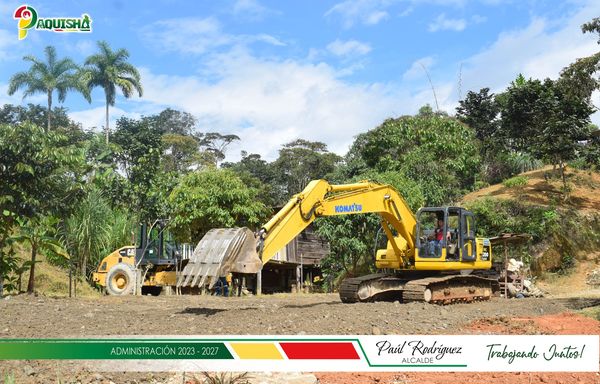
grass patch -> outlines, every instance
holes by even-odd
[[[516,176],[511,178],[504,181],[503,185],[508,188],[523,187],[527,185],[529,180],[528,177],[524,176]]]
[[[46,296],[59,297],[65,297],[69,295],[69,272],[59,267],[54,266],[47,262],[46,258],[42,255],[38,255],[39,263],[36,263],[35,270],[35,291]],[[91,287],[87,282],[80,279],[77,282],[77,287],[76,296],[81,297],[101,297],[100,292]],[[22,275],[22,288],[25,289],[29,278],[29,270]],[[20,256],[25,258],[28,253],[24,253]]]
[[[590,307],[579,311],[577,312],[587,317],[593,318],[594,319],[598,321],[600,321],[600,306],[596,306],[594,307]]]

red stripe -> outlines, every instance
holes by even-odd
[[[350,342],[279,342],[280,345],[289,359],[360,359],[352,343]]]

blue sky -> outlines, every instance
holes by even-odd
[[[600,1],[401,0],[290,1],[242,0],[204,1],[29,1],[41,17],[79,16],[87,12],[93,20],[92,33],[85,34],[30,31],[26,39],[18,42],[16,22],[11,15],[22,2],[2,1],[0,9],[0,103],[44,103],[44,95],[22,100],[20,93],[9,97],[5,89],[12,73],[28,68],[21,58],[28,53],[42,57],[45,45],[55,45],[60,56],[67,55],[79,63],[96,50],[96,40],[106,40],[115,48],[128,48],[131,62],[140,68],[144,90],[143,98],[124,99],[120,96],[111,111],[111,121],[123,115],[134,117],[156,113],[167,107],[188,111],[199,119],[198,130],[237,134],[243,139],[229,149],[228,160],[238,159],[241,150],[260,154],[272,161],[281,145],[297,138],[322,141],[338,154],[344,154],[355,135],[377,126],[385,118],[414,113],[426,103],[436,106],[423,66],[430,73],[440,109],[453,113],[461,94],[484,87],[500,92],[519,73],[535,78],[556,77],[561,69],[577,58],[598,51],[597,36],[581,34],[580,25],[600,15]],[[90,105],[78,94],[69,94],[65,103],[72,118],[87,128],[104,126],[104,94],[97,89]],[[595,94],[594,103],[600,106],[600,98]]]

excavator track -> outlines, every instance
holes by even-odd
[[[377,273],[375,274],[371,274],[355,278],[348,278],[343,280],[340,286],[339,291],[340,298],[343,303],[353,303],[361,301],[367,301],[360,298],[359,295],[359,290],[366,284],[376,281],[378,281],[384,278],[392,276],[393,275]]]
[[[394,293],[390,297],[400,299],[404,302],[426,302],[434,304],[446,304],[484,300],[488,300],[492,296],[495,279],[470,275],[453,275],[429,277],[412,279],[399,278],[389,274],[372,274],[356,278],[344,279],[339,291],[342,302],[351,303],[375,300],[384,293]]]
[[[493,280],[477,276],[449,275],[451,276],[433,277],[410,281],[403,287],[403,301],[406,302],[418,301],[436,304],[446,304],[484,300],[488,300],[492,295],[492,288]]]

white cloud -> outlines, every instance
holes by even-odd
[[[463,80],[463,89],[477,89],[486,86],[499,90],[505,87],[521,72],[526,77],[543,79],[547,77],[557,78],[561,70],[578,58],[591,55],[599,50],[595,36],[581,34],[580,25],[589,20],[591,15],[600,14],[600,2],[590,2],[587,6],[580,8],[576,13],[566,16],[561,20],[553,20],[552,23],[544,19],[534,18],[527,27],[502,33],[495,42],[478,53],[464,61]]]
[[[21,104],[22,100],[20,94],[16,94],[11,96],[9,96],[7,92],[8,88],[8,84],[4,84],[0,83],[0,106],[6,104],[12,104],[17,105]]]
[[[0,29],[0,62],[9,60],[18,57],[16,51],[15,53],[15,48],[18,48],[19,41],[17,35],[17,30],[16,25],[13,31],[9,31],[4,29]]]
[[[172,76],[156,74],[146,69],[142,70],[145,88],[144,102],[179,108],[194,114],[199,120],[199,129],[203,131],[215,131],[238,134],[242,141],[231,148],[228,155],[229,160],[237,158],[240,150],[259,153],[271,160],[275,158],[281,145],[297,138],[322,141],[328,144],[330,149],[340,154],[344,154],[355,135],[377,126],[381,121],[397,112],[408,112],[413,105],[410,96],[390,87],[379,84],[350,84],[340,79],[338,72],[325,63],[311,64],[290,60],[268,60],[255,58],[242,50],[215,57],[211,69],[219,79],[209,83],[196,76]]]
[[[485,22],[487,21],[487,17],[480,15],[476,14],[471,17],[471,19],[472,23],[476,24],[480,24]]]
[[[561,19],[549,21],[541,18],[533,18],[527,27],[501,33],[494,42],[476,54],[463,60],[461,92],[463,97],[470,90],[477,91],[486,86],[496,93],[503,91],[520,72],[527,78],[535,78],[542,79],[548,77],[555,79],[559,76],[560,71],[578,58],[591,55],[600,49],[594,35],[582,35],[580,25],[590,20],[590,15],[600,14],[600,3],[591,1],[574,12],[566,15]],[[449,112],[453,112],[458,102],[458,79],[456,75],[460,64],[456,62],[451,70],[451,76],[457,78],[446,78],[445,82],[434,84],[441,106]],[[600,122],[600,116],[597,112],[591,119],[596,122]],[[439,89],[451,90],[446,92]]]
[[[146,40],[156,45],[165,50],[201,54],[211,49],[231,43],[231,39],[222,33],[220,24],[215,18],[209,17],[204,19],[196,18],[174,19],[159,20],[142,29],[142,37]]]
[[[349,28],[357,24],[372,25],[377,24],[386,19],[390,18],[390,13],[402,17],[406,16],[414,11],[417,6],[429,4],[434,6],[464,8],[467,4],[469,0],[344,0],[331,7],[325,14],[325,16],[338,16],[341,20],[344,27]],[[496,5],[504,0],[486,0],[492,5]]]
[[[104,129],[106,123],[105,114],[105,106],[100,106],[94,108],[81,110],[79,111],[68,112],[69,117],[73,120],[82,124],[83,129],[93,129],[96,131],[100,131]],[[114,129],[116,122],[119,118],[124,116],[134,118],[138,118],[142,115],[137,112],[128,112],[117,107],[110,107],[109,114],[109,122],[111,129]]]
[[[91,40],[81,40],[76,43],[73,45],[69,45],[76,51],[81,55],[86,56],[88,56],[92,54],[96,51],[97,47],[97,43]]]
[[[236,45],[246,45],[258,42],[281,46],[285,44],[273,36],[265,34],[249,35],[234,35],[223,32],[221,25],[217,19],[213,17],[201,18],[166,19],[155,22],[143,28],[140,33],[143,39],[150,44],[155,46],[165,51],[172,51],[184,53],[201,54],[220,48]]]
[[[439,15],[429,24],[428,29],[431,32],[443,31],[446,30],[461,31],[465,29],[467,25],[466,21],[463,19],[457,19],[447,18],[445,14],[443,13]]]
[[[325,13],[325,16],[337,15],[341,18],[345,28],[349,28],[358,22],[366,25],[374,25],[388,18],[389,14],[385,9],[390,5],[391,1],[387,0],[347,0],[336,4]]]
[[[423,68],[424,66],[428,70],[435,63],[435,59],[431,56],[427,56],[419,59],[413,62],[411,66],[408,70],[404,72],[403,77],[404,80],[413,80],[418,79],[426,75]]]
[[[366,15],[364,22],[369,25],[373,25],[377,24],[381,21],[386,19],[390,16],[387,12],[383,11],[375,11]]]
[[[327,49],[334,55],[344,57],[351,56],[364,55],[370,52],[371,48],[369,44],[360,42],[355,40],[350,40],[344,41],[337,39],[331,43],[327,45]]]
[[[238,0],[234,3],[233,10],[233,14],[237,16],[242,17],[254,21],[259,21],[272,14],[276,14],[277,12],[266,7],[261,4],[255,0]]]

